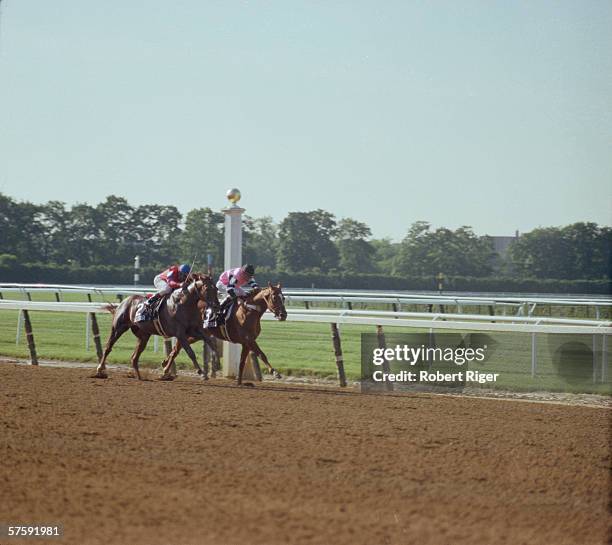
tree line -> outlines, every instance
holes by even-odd
[[[470,227],[432,229],[429,223],[421,221],[412,224],[401,242],[373,238],[369,225],[352,218],[339,218],[327,211],[319,209],[308,212],[290,212],[278,225],[269,217],[254,218],[246,216],[244,220],[243,251],[244,260],[276,271],[353,274],[389,274],[405,276],[434,276],[441,272],[448,276],[488,277],[495,274],[525,278],[576,279],[610,278],[610,255],[612,229],[592,223],[577,223],[563,227],[538,228],[521,236],[513,243],[504,259],[495,253],[490,237],[476,235]],[[0,263],[41,263],[87,267],[131,264],[135,255],[140,255],[144,265],[162,267],[177,261],[190,262],[196,254],[201,264],[209,253],[217,270],[223,262],[223,214],[207,206],[190,210],[184,217],[175,206],[159,205],[131,206],[126,199],[112,195],[97,205],[81,204],[69,206],[58,200],[39,205],[13,199],[0,192]]]

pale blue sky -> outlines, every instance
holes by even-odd
[[[290,211],[322,208],[367,222],[376,236],[400,239],[415,219],[452,227],[469,224],[480,234],[511,234],[515,230],[587,220],[612,223],[612,1],[381,1],[269,2],[121,0],[3,0],[0,5],[0,191],[20,199],[96,203],[112,192],[134,203],[176,204],[183,212],[198,206],[223,207],[225,189],[236,185],[243,191],[242,203],[252,216],[271,215],[278,221]]]

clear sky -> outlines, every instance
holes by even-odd
[[[0,11],[0,191],[17,199],[97,203],[109,194],[124,196],[132,203],[176,204],[182,212],[199,206],[223,207],[226,188],[239,186],[248,214],[282,219],[287,212],[322,208],[367,222],[377,237],[401,238],[414,220],[427,220],[438,226],[472,225],[477,233],[498,235],[579,221],[612,222],[612,1],[409,1],[316,1],[2,0]]]

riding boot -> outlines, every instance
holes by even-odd
[[[220,305],[218,314],[221,319],[221,320],[225,320],[226,316],[226,311],[235,300],[235,299],[230,296],[229,296],[224,299]]]
[[[152,310],[154,309],[156,304],[158,303],[162,296],[160,293],[157,293],[151,297],[147,300],[146,301],[147,306]]]

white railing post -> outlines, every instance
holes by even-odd
[[[16,336],[16,345],[19,345],[21,333],[21,331],[23,327],[23,314],[22,310],[19,310],[18,313],[17,327]]]
[[[605,383],[607,379],[607,335],[603,333],[602,338],[602,350],[601,373],[601,383]]]
[[[592,380],[594,384],[597,382],[597,350],[596,352],[597,346],[597,335],[593,335],[592,338],[592,343],[593,363],[592,361],[593,373]]]
[[[225,270],[236,267],[239,267],[242,263],[242,215],[245,210],[237,205],[241,195],[239,189],[232,189],[227,192],[227,198],[232,204],[228,207],[222,210],[225,215],[224,231],[224,264]],[[241,349],[242,348],[238,345],[224,341],[223,360],[223,375],[226,377],[233,377],[237,375]]]
[[[139,285],[140,281],[140,256],[136,255],[134,259],[134,269],[133,280],[134,286],[135,286]]]
[[[531,364],[531,375],[533,379],[536,375],[536,360],[537,356],[536,351],[537,347],[536,346],[536,333],[532,331],[531,336],[531,357],[532,355]]]

